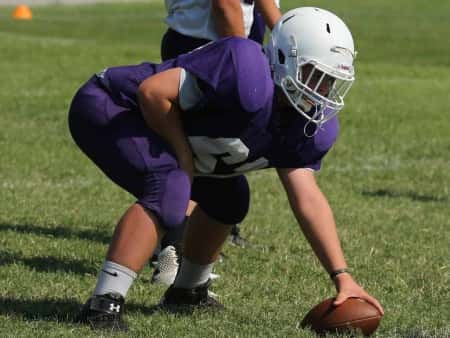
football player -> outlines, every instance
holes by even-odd
[[[226,36],[233,36],[248,37],[262,44],[266,25],[271,29],[281,16],[278,0],[172,0],[166,0],[165,2],[168,14],[165,21],[169,27],[163,37],[161,45],[161,54],[163,60],[175,57],[182,51],[187,52],[197,47]]]
[[[77,91],[70,108],[69,123],[72,136],[82,151],[114,182],[135,196],[138,201],[130,206],[119,221],[92,296],[82,309],[78,320],[99,328],[125,329],[126,325],[122,318],[125,297],[134,280],[151,255],[164,231],[182,224],[190,198],[198,203],[189,219],[184,239],[184,253],[176,279],[164,295],[160,305],[165,309],[220,308],[221,304],[208,294],[210,273],[232,225],[240,222],[248,214],[249,192],[245,172],[275,167],[287,194],[291,208],[314,252],[336,286],[337,294],[334,304],[338,306],[350,297],[359,297],[373,304],[383,313],[380,303],[366,292],[351,276],[342,251],[331,209],[315,180],[314,172],[320,169],[322,159],[334,143],[338,133],[337,113],[344,107],[344,99],[354,80],[354,46],[351,34],[344,22],[329,11],[306,6],[286,12],[273,29],[264,54],[260,45],[250,40],[235,37],[222,39],[160,64],[144,63],[138,65],[108,68],[94,76]]]
[[[279,1],[275,0],[187,0],[169,0],[165,2],[168,14],[165,20],[169,27],[163,37],[161,44],[161,56],[163,61],[174,58],[181,54],[189,52],[196,48],[219,38],[229,36],[236,36],[247,37],[262,44],[264,37],[266,24],[271,30],[281,16],[279,8]],[[179,264],[180,243],[184,229],[184,225],[165,232],[157,251],[153,256],[152,263],[155,267],[152,279],[152,283],[162,283],[169,285],[173,283]],[[230,243],[242,247],[246,246],[246,241],[240,234],[240,229],[238,225],[234,225],[231,230],[230,237]],[[188,215],[195,204],[191,202]]]

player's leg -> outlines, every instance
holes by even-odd
[[[184,225],[173,229],[169,229],[164,235],[157,250],[151,260],[151,265],[155,267],[151,280],[152,283],[162,283],[170,286],[174,280],[178,270],[181,252],[181,243],[184,231]],[[210,42],[209,40],[195,38],[181,34],[169,28],[163,36],[161,43],[161,57],[163,61],[176,57],[181,54],[187,53],[200,46]],[[187,218],[196,204],[191,201],[186,216]]]
[[[184,308],[188,306],[220,306],[218,302],[208,296],[208,289],[210,282],[210,275],[214,265],[220,254],[222,246],[226,240],[233,224],[241,222],[247,214],[249,206],[249,190],[247,181],[243,175],[226,179],[198,178],[194,180],[192,197],[198,204],[190,216],[184,236],[183,247],[183,255],[180,268],[173,285],[167,290],[162,301],[162,305],[170,309]]]
[[[169,286],[174,282],[179,266],[182,250],[182,241],[186,223],[188,218],[196,204],[192,201],[190,201],[186,213],[186,217],[183,223],[180,227],[169,229],[165,233],[160,242],[160,244],[152,256],[151,263],[154,268],[153,274],[150,283],[157,284],[161,283]],[[216,275],[211,275],[216,277]]]
[[[83,307],[78,317],[77,321],[88,324],[94,329],[103,328],[118,330],[127,330],[127,325],[122,319],[125,300],[127,293],[156,246],[163,230],[155,218],[150,212],[146,212],[140,204],[136,203],[129,207],[118,223],[105,260],[100,270],[95,288],[91,296]]]
[[[195,243],[196,239],[201,240],[206,236],[216,236],[220,237],[212,243],[213,248],[219,245],[218,240],[222,241],[226,240],[221,237],[225,232],[229,233],[232,225],[239,223],[245,218],[249,208],[250,192],[247,180],[243,175],[222,179],[201,177],[195,179],[192,189],[192,199],[195,200],[200,208],[194,210],[192,215],[197,217],[189,221],[185,236],[186,240],[184,244],[186,255],[195,255],[194,259],[209,256],[211,261],[215,261],[219,257],[217,252],[206,253],[207,251],[201,252],[197,256],[195,253],[195,248],[189,243]],[[223,229],[214,227],[215,223],[228,225]],[[210,227],[206,226],[208,218],[212,223]],[[203,250],[208,250],[208,244],[206,244]],[[192,251],[187,247],[192,246]]]
[[[248,244],[248,240],[242,236],[240,226],[240,224],[234,224],[231,229],[229,237],[229,243],[233,245],[238,247],[245,248]]]
[[[107,253],[107,260],[111,261],[124,266],[136,272],[140,272],[155,249],[164,231],[151,211],[146,211],[142,205],[136,203],[131,205],[122,217],[115,229],[113,237]]]
[[[220,222],[211,217],[198,205],[193,211],[189,219],[185,232],[183,244],[183,258],[204,265],[216,262],[220,255],[221,249],[231,230],[232,224]],[[200,284],[195,282],[192,284]]]
[[[124,299],[135,278],[152,253],[164,228],[175,227],[181,223],[184,217],[190,195],[190,184],[187,175],[177,167],[176,159],[165,150],[165,146],[158,137],[150,132],[140,114],[114,104],[104,90],[97,85],[94,77],[79,91],[73,100],[69,115],[69,127],[74,139],[82,151],[115,183],[137,197],[138,201],[129,208],[118,223],[105,261],[99,274],[97,284],[93,293],[80,314],[80,320],[96,327],[105,327],[115,329],[122,329],[126,327],[121,318]]]

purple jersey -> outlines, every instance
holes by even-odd
[[[281,114],[273,113],[274,87],[267,58],[263,53],[260,45],[247,39],[235,38],[224,38],[159,65],[148,63],[132,66],[109,68],[97,75],[116,103],[138,113],[137,90],[142,81],[153,74],[170,68],[181,67],[196,78],[203,97],[195,106],[182,113],[183,124],[193,150],[197,176],[230,176],[268,167],[305,167],[317,170],[323,157],[335,141],[338,130],[337,119],[330,120],[313,138],[305,137],[303,131],[306,122],[300,114],[285,113]],[[280,121],[279,116],[290,116],[286,121]]]

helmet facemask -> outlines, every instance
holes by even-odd
[[[354,78],[350,77],[345,74],[336,74],[337,71],[327,70],[325,65],[319,65],[317,62],[311,61],[298,66],[295,78],[288,74],[280,79],[280,86],[292,106],[311,123],[317,126],[316,130],[320,129],[321,126],[336,115],[344,106],[344,98],[353,84]]]

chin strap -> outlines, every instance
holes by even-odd
[[[306,137],[311,138],[315,136],[316,136],[319,131],[319,130],[323,130],[322,125],[322,123],[318,124],[311,121],[309,121],[305,124],[304,129],[304,133]],[[315,127],[313,132],[311,133],[308,132],[308,126],[311,126],[309,125],[314,125]]]
[[[323,126],[324,122],[314,122],[313,120],[309,120],[305,123],[304,128],[304,135],[309,138],[316,136],[319,131],[320,130],[324,130]],[[310,134],[308,130],[311,125],[314,125],[314,131],[311,133]],[[320,114],[320,119],[318,120],[322,120],[323,115],[324,115],[322,111]],[[313,115],[313,118],[315,118],[315,115]]]

